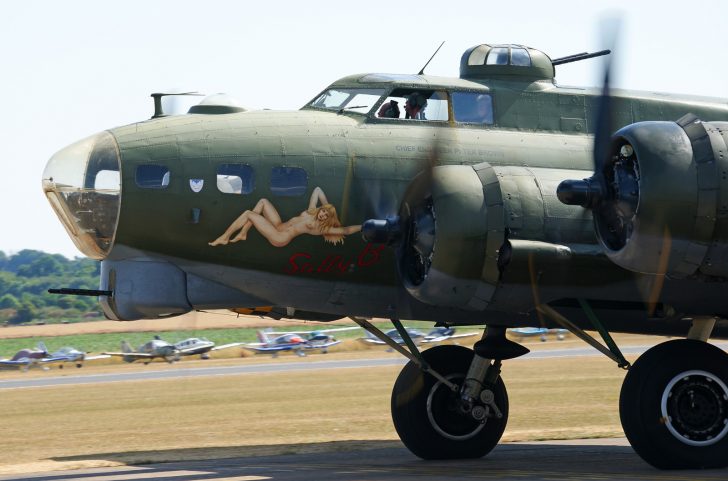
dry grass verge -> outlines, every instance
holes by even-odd
[[[0,473],[8,473],[192,459],[300,452],[363,449],[399,444],[389,414],[390,390],[399,370],[396,366],[297,373],[252,374],[177,380],[122,382],[97,385],[65,386],[3,391],[4,407],[0,414],[4,440],[22,440],[32,436],[32,442],[8,442],[0,453]],[[561,358],[538,360],[519,360],[506,363],[503,374],[511,399],[511,416],[504,440],[511,441],[575,438],[621,435],[617,409],[618,388],[625,373],[603,358]]]

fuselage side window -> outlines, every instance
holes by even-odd
[[[308,185],[308,176],[304,169],[296,167],[274,167],[271,172],[270,187],[271,191],[274,196],[281,196],[288,197],[301,196],[306,193]]]
[[[217,187],[220,192],[231,194],[249,194],[254,190],[255,184],[255,171],[250,165],[244,164],[229,163],[227,164],[222,164],[217,167]]]
[[[465,123],[484,124],[489,125],[493,124],[493,108],[492,97],[488,93],[468,92],[452,92],[452,97],[454,118],[456,122]]]
[[[170,171],[166,166],[154,164],[138,165],[135,174],[135,179],[136,185],[142,188],[157,189],[163,189],[169,186],[170,178]]]
[[[393,91],[380,106],[376,114],[376,118],[385,118],[411,120],[442,121],[448,121],[448,100],[446,92],[420,89],[406,88],[408,89],[397,89]]]

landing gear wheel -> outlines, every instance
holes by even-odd
[[[620,417],[625,434],[635,450],[646,462],[660,469],[720,468],[728,466],[728,355],[719,348],[704,342],[692,340],[676,340],[664,343],[650,349],[638,359],[629,371],[624,381],[620,396]]]
[[[452,392],[449,388],[429,374],[423,373],[415,363],[409,362],[402,370],[394,385],[391,402],[392,415],[395,427],[402,441],[411,452],[423,459],[445,459],[478,458],[487,454],[496,446],[504,431],[508,416],[508,398],[505,386],[500,376],[492,389],[495,403],[503,417],[486,417],[483,422],[478,421],[469,413],[461,411],[460,392]],[[431,348],[422,352],[422,356],[433,369],[458,386],[463,382],[474,355],[473,351],[462,346],[444,345]]]

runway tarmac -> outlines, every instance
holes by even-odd
[[[213,376],[236,375],[250,373],[268,373],[286,371],[303,371],[333,369],[403,365],[408,361],[402,356],[390,358],[362,359],[350,360],[295,362],[277,360],[269,363],[247,364],[243,361],[238,365],[217,367],[198,367],[196,362],[193,367],[187,367],[185,363],[172,366],[165,365],[165,369],[149,370],[149,366],[138,365],[140,370],[133,372],[94,374],[54,375],[24,379],[8,379],[0,380],[0,390],[65,385],[93,384],[112,382],[186,378],[205,376]],[[591,347],[581,347],[580,348],[554,349],[533,351],[527,355],[509,362],[526,362],[537,359],[566,357],[601,356],[603,355]],[[652,346],[626,346],[621,350],[625,355],[640,354]],[[728,349],[728,343],[719,343],[718,346],[724,349]]]
[[[500,445],[487,457],[475,460],[443,461],[421,461],[404,448],[376,448],[376,442],[372,442],[374,448],[354,451],[258,457],[245,457],[215,460],[180,462],[129,467],[104,468],[0,477],[0,481],[27,479],[38,481],[123,481],[128,480],[191,481],[195,480],[238,481],[399,481],[415,479],[419,481],[481,479],[511,481],[600,480],[711,481],[728,479],[728,470],[686,471],[659,471],[644,463],[627,444],[626,438],[612,439],[517,443]]]

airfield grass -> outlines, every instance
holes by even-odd
[[[24,337],[0,338],[0,353],[0,357],[10,357],[20,349],[35,347],[39,341],[43,341],[51,352],[65,346],[71,346],[87,352],[98,353],[106,351],[119,351],[122,339],[128,341],[134,348],[152,339],[154,335],[160,336],[163,340],[173,343],[192,337],[205,337],[220,345],[237,342],[243,342],[247,343],[258,342],[257,334],[258,328],[225,328],[223,329],[183,329],[146,332],[134,332],[80,333],[76,334],[55,336],[39,335]],[[347,325],[287,325],[274,327],[275,331],[313,331],[323,329],[346,327],[358,327],[352,323]],[[333,333],[337,339],[352,339],[364,336],[364,331],[360,329],[345,331],[341,331]],[[426,323],[415,321],[409,321],[404,324],[408,327],[418,328],[426,332],[432,327],[432,323]],[[385,331],[393,328],[390,322],[373,323]],[[0,329],[0,337],[4,334]],[[130,330],[135,326],[129,325]]]
[[[389,405],[391,388],[400,368],[395,366],[289,373],[285,372],[171,380],[115,382],[102,384],[2,390],[3,408],[0,412],[4,446],[0,453],[0,474],[167,461],[273,454],[360,449],[401,445],[391,422]],[[621,436],[622,432],[618,417],[618,395],[624,372],[602,357],[531,359],[515,360],[504,364],[503,375],[510,395],[510,417],[504,441],[518,441]]]

